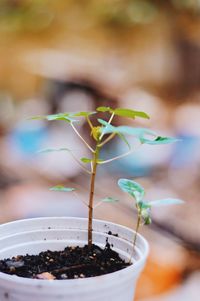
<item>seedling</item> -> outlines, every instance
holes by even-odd
[[[42,150],[42,152],[63,151],[69,152],[85,172],[90,175],[90,180],[89,199],[87,203],[88,209],[88,246],[92,246],[92,235],[93,213],[94,209],[103,202],[116,202],[117,199],[109,197],[104,197],[95,207],[94,203],[95,183],[98,166],[118,160],[133,153],[135,150],[128,141],[126,136],[134,136],[139,141],[140,145],[147,144],[151,145],[166,144],[177,141],[177,139],[169,137],[163,137],[159,135],[154,131],[148,129],[122,125],[120,126],[114,126],[112,123],[114,117],[117,116],[130,119],[141,118],[149,119],[149,116],[144,112],[121,108],[113,109],[109,107],[98,107],[95,111],[89,112],[63,113],[44,116],[35,116],[30,119],[54,121],[61,120],[67,123],[86,146],[92,155],[88,158],[76,158],[71,149],[66,148],[54,149],[48,149]],[[146,224],[150,222],[150,208],[156,205],[160,201],[147,203],[143,201],[144,191],[140,185],[131,181],[123,179],[119,181],[120,188],[130,194],[135,198],[138,215],[138,219],[136,231],[136,236],[142,219]],[[127,146],[127,151],[117,156],[103,160],[101,158],[101,151],[106,144],[115,138],[120,138]],[[84,118],[87,122],[90,129],[92,140],[93,138],[93,145],[92,147],[79,132],[76,125],[80,118]],[[74,188],[64,187],[66,186],[58,185],[51,188],[51,190],[68,192],[70,191],[74,191]],[[98,122],[98,126],[94,126],[90,118],[91,115],[95,115]],[[109,116],[108,120],[98,118],[98,113],[105,114],[105,117]],[[135,245],[136,238],[135,236],[134,243]]]
[[[129,194],[134,199],[135,205],[137,212],[137,221],[135,234],[133,242],[133,243],[135,247],[138,232],[141,225],[147,225],[151,224],[151,211],[152,207],[169,205],[182,204],[183,202],[182,200],[173,198],[161,199],[160,200],[148,201],[144,200],[145,191],[143,187],[141,185],[134,181],[127,179],[121,179],[117,182],[121,190]]]

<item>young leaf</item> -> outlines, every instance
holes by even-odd
[[[167,198],[168,199],[164,199],[152,201],[148,202],[148,203],[151,207],[156,206],[171,205],[181,204],[185,202],[184,201],[179,199]]]
[[[111,197],[107,197],[103,199],[100,201],[110,203],[116,202],[120,201],[118,199]]]
[[[47,149],[43,149],[37,152],[40,153],[46,153],[55,152],[66,151],[71,152],[71,150],[67,148],[61,148],[57,149],[53,148],[45,148]]]
[[[167,144],[179,141],[180,140],[175,138],[169,137],[163,137],[159,136],[155,139],[154,140],[148,139],[144,137],[141,136],[140,139],[141,143],[146,144],[154,145]]]
[[[98,122],[103,125],[100,129],[101,134],[108,134],[113,133],[120,134],[117,130],[117,128],[106,121],[102,119],[98,119]]]
[[[89,163],[93,160],[85,157],[84,157],[80,159],[83,163]]]
[[[144,112],[138,111],[137,111],[129,109],[122,108],[118,108],[114,110],[113,109],[113,113],[118,116],[131,118],[134,119],[136,118],[134,117],[139,117],[147,119],[151,118]]]
[[[150,206],[149,202],[142,200],[143,201],[139,201],[137,204],[140,209],[140,210],[147,209],[151,208],[151,204]]]
[[[119,126],[115,128],[117,129],[116,130],[120,133],[134,136],[140,138],[141,136],[148,135],[153,136],[157,136],[155,132],[151,130],[144,128],[136,128],[128,126]]]
[[[128,193],[129,194],[133,197],[134,197],[137,203],[141,202],[144,196],[145,192],[142,186],[137,183],[137,182],[127,179],[119,179],[118,184],[121,190]]]
[[[55,186],[50,188],[51,191],[55,191],[66,192],[71,192],[75,190],[74,188],[66,187],[65,187],[62,185],[57,185]]]
[[[147,225],[151,224],[151,207],[147,202],[143,201],[142,201],[140,202],[139,202],[137,207],[138,211],[138,213],[142,218],[142,223],[143,225]]]
[[[112,114],[113,113],[118,116],[131,118],[135,119],[135,117],[139,117],[149,119],[150,117],[144,112],[132,110],[131,109],[121,108],[113,109],[109,107],[102,106],[97,108],[97,111],[102,112],[108,112]]]
[[[45,120],[45,119],[49,121],[59,120],[63,120],[69,123],[76,121],[77,120],[75,120],[71,118],[69,113],[58,113],[60,114],[55,114],[43,116],[39,116],[41,115],[31,117],[30,120]]]
[[[142,209],[141,211],[141,215],[143,220],[143,224],[146,225],[152,224],[151,223],[151,218],[150,213],[151,213],[149,208],[145,209]]]
[[[116,127],[113,126],[106,121],[102,119],[98,119],[98,122],[104,126],[104,127],[101,128],[102,133],[105,129],[106,128],[108,127],[109,131],[108,129],[108,133],[118,132],[116,131]]]
[[[60,113],[58,114],[47,115],[46,119],[49,121],[59,120],[63,120],[69,123],[74,122],[72,121],[77,121],[71,118],[69,113]]]
[[[109,107],[101,106],[96,109],[98,112],[110,112],[111,110],[111,108]]]
[[[97,141],[101,134],[101,127],[99,126],[95,126],[97,127],[93,127],[91,133],[92,137]]]
[[[112,125],[109,124],[109,123],[102,119],[98,119],[99,123],[103,125],[102,129],[101,127],[101,132],[105,134],[114,133],[118,134],[131,135],[136,137],[140,139],[140,140],[145,138],[142,138],[146,135],[151,135],[149,136],[157,137],[156,131],[155,133],[154,131],[144,128],[136,128],[128,126],[120,126],[116,127]]]
[[[99,118],[98,121],[102,126],[103,124],[103,127],[101,127],[101,133],[106,134],[114,133],[118,134],[118,127],[116,127],[110,124],[106,121],[102,119]]]
[[[31,116],[33,117],[28,118],[28,120],[43,120],[47,119],[47,116],[37,115],[35,116]]]
[[[116,134],[120,137],[121,140],[125,142],[129,149],[130,151],[131,147],[129,143],[123,134],[119,133]]]
[[[83,112],[70,113],[70,116],[73,117],[87,117],[91,115],[96,114],[96,112],[94,111],[89,111],[85,112],[87,111],[81,111]]]
[[[140,142],[143,144],[158,145],[162,144],[166,144],[175,142],[179,141],[179,139],[168,137],[164,137],[158,136],[156,132],[145,128],[136,128],[128,126],[120,126],[116,127],[112,125],[111,125],[104,120],[100,119],[98,119],[99,123],[103,125],[102,129],[101,127],[101,132],[104,134],[114,133],[118,134],[131,135],[136,137],[139,138]],[[151,136],[154,138],[152,139],[146,138],[146,137]]]

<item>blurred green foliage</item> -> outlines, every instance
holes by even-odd
[[[0,29],[6,31],[40,31],[48,28],[56,22],[66,26],[70,23],[74,24],[82,22],[82,26],[90,20],[93,25],[99,24],[105,26],[127,27],[143,24],[148,24],[154,21],[160,12],[164,12],[168,9],[191,12],[198,12],[200,7],[200,2],[196,0],[171,0],[167,1],[147,0],[94,0],[75,0],[77,1],[68,0],[0,0]]]
[[[21,30],[28,31],[35,31],[42,30],[48,27],[51,23],[54,17],[54,12],[50,9],[49,5],[51,1],[47,0],[33,0],[35,1],[27,0],[1,0],[0,5],[0,24],[1,30],[6,31],[17,31]]]

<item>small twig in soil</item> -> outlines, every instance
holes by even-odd
[[[90,263],[92,264],[82,264],[70,266],[60,268],[60,269],[51,270],[51,271],[39,274],[36,275],[36,278],[42,279],[41,276],[43,276],[45,274],[56,274],[63,273],[68,271],[72,271],[77,269],[81,269],[93,267],[95,266],[96,268],[97,264]]]

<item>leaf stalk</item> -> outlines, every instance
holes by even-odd
[[[76,128],[73,124],[72,122],[70,123],[74,131],[77,135],[87,147],[92,153],[96,152],[94,150],[85,140],[80,134]]]
[[[99,147],[102,147],[103,146],[115,137],[116,133],[113,133],[107,137],[103,142],[99,144]]]
[[[110,120],[109,118],[108,124],[112,124],[111,123],[114,117],[115,113],[113,112],[111,115]],[[101,133],[99,140],[101,140],[103,138],[104,134],[102,131],[102,135]]]

